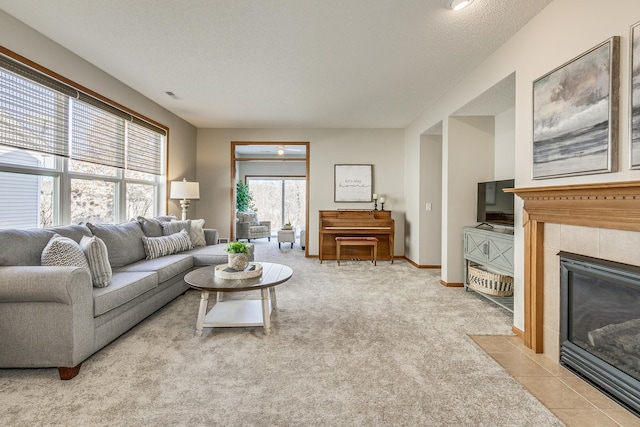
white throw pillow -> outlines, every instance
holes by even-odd
[[[95,236],[91,237],[83,236],[80,242],[80,245],[87,259],[92,278],[93,286],[96,287],[104,287],[108,286],[112,277],[112,271],[108,256],[108,251],[105,243],[99,238]]]
[[[206,246],[206,243],[204,229],[205,219],[199,219],[197,220],[191,220],[191,231],[190,235],[192,243],[194,247]]]
[[[86,257],[77,242],[72,239],[56,234],[49,240],[41,255],[41,265],[46,266],[71,266],[89,268]]]

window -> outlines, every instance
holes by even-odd
[[[304,178],[284,177],[268,177],[264,178],[252,177],[246,177],[255,206],[261,219],[272,221],[272,230],[276,231],[280,229],[283,224],[290,223],[295,227],[299,229],[303,227],[305,223],[306,191],[306,181]]]
[[[0,228],[20,228],[43,227],[72,223],[118,223],[140,216],[151,216],[162,211],[165,178],[164,173],[166,138],[165,130],[132,115],[6,56],[0,56]]]

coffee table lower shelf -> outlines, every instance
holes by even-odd
[[[262,326],[264,329],[264,334],[269,335],[271,331],[271,327],[270,320],[272,311],[277,308],[277,301],[274,287],[261,289],[261,300],[222,300],[222,293],[215,292],[216,297],[216,301],[212,308],[207,312],[210,291],[201,291],[200,305],[196,325],[196,336],[201,336],[204,328],[229,327],[243,327]]]
[[[202,327],[212,328],[219,327],[241,327],[264,326],[262,307],[262,301],[258,300],[230,300],[217,302],[206,315]],[[268,303],[268,315],[270,316],[272,311],[271,300]]]

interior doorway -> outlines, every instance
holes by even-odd
[[[236,183],[240,181],[249,185],[260,220],[270,220],[272,224],[272,232],[277,232],[285,223],[289,222],[296,227],[296,234],[299,235],[302,229],[308,229],[309,172],[310,155],[309,150],[309,142],[245,142],[231,141],[231,216],[230,231],[231,241],[235,240],[236,196]],[[304,233],[305,241],[299,244],[305,248],[305,256],[308,256],[308,236]]]

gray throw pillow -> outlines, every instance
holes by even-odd
[[[80,245],[87,259],[92,278],[93,286],[96,287],[104,287],[108,286],[112,277],[112,271],[108,256],[108,251],[106,245],[102,240],[95,236],[91,237],[83,236],[80,242]]]
[[[87,225],[95,236],[99,237],[106,245],[110,264],[115,269],[135,262],[144,259],[146,255],[144,249],[142,242],[142,237],[145,237],[140,225],[137,221],[133,221],[115,225],[113,224],[102,224],[96,225],[89,223]]]
[[[146,259],[152,259],[180,252],[192,248],[192,243],[186,230],[183,229],[176,233],[167,236],[155,237],[143,237],[142,239],[146,255]]]
[[[161,224],[164,221],[154,218],[147,218],[140,216],[136,219],[141,225],[144,235],[148,237],[158,237],[163,235],[163,232]]]
[[[186,230],[189,235],[191,235],[191,220],[186,220],[184,221],[177,221],[165,222],[161,223],[162,229],[165,236],[169,235],[174,234],[182,230]]]
[[[77,242],[69,238],[55,234],[50,240],[43,250],[41,257],[41,265],[46,266],[71,266],[89,268],[86,257]]]

